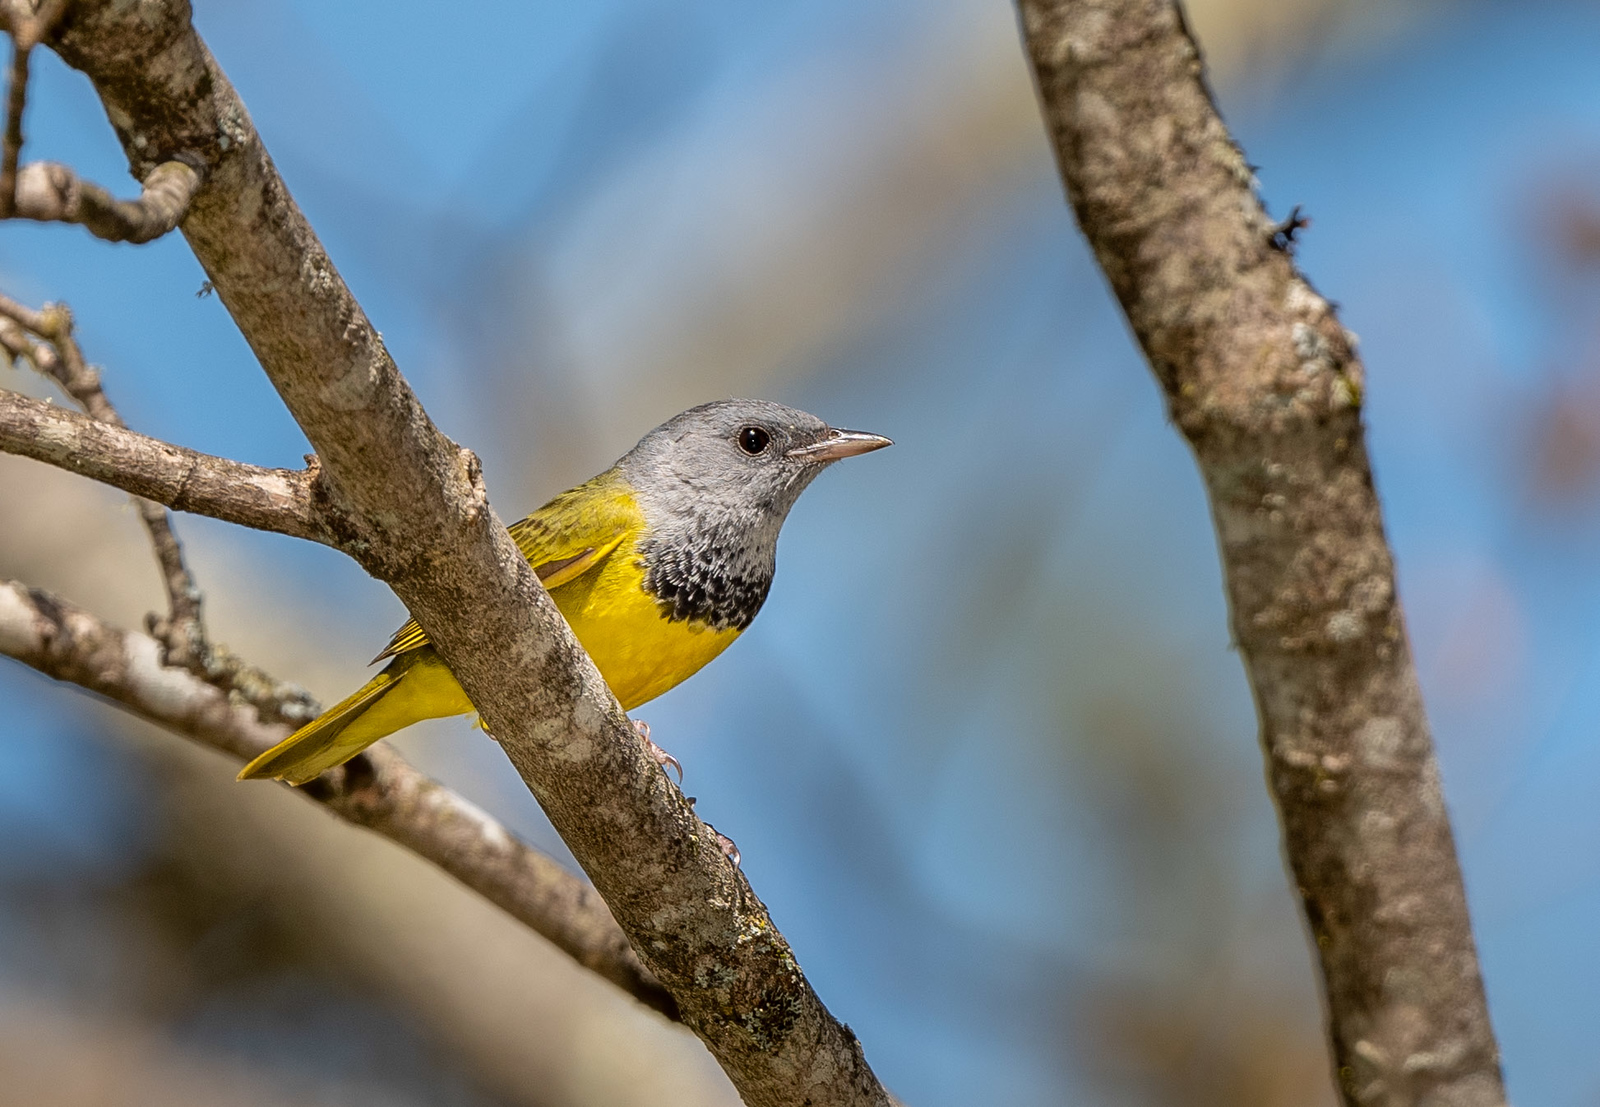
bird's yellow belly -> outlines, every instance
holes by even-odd
[[[735,629],[716,630],[702,624],[665,619],[659,602],[642,588],[643,572],[629,543],[624,543],[599,569],[551,591],[552,597],[625,710],[629,710],[658,696],[688,678],[723,651],[741,633]]]

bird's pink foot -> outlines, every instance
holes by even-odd
[[[739,868],[741,863],[741,853],[733,840],[720,832],[713,826],[707,824],[708,828],[712,830],[724,855],[728,858],[735,868]]]
[[[664,771],[669,766],[676,772],[680,786],[683,780],[683,768],[676,758],[653,742],[649,725],[642,720],[632,720],[632,724],[637,734],[645,744],[650,755]]]
[[[712,831],[724,856],[728,858],[735,868],[739,868],[741,864],[741,854],[736,844],[732,839],[718,831],[712,824],[706,823],[707,828]],[[697,804],[697,797],[687,797],[688,805],[692,808]]]

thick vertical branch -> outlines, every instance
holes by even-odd
[[[1165,393],[1171,416],[1191,445],[1207,487],[1220,545],[1233,631],[1256,701],[1269,781],[1281,817],[1285,848],[1320,960],[1338,1083],[1349,1105],[1503,1105],[1504,1092],[1436,761],[1408,645],[1361,422],[1362,372],[1352,338],[1292,263],[1284,236],[1256,198],[1252,171],[1227,131],[1204,83],[1199,54],[1174,0],[1020,0],[1022,23],[1051,138],[1072,207]]]

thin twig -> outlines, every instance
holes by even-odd
[[[677,1017],[671,996],[646,972],[594,889],[461,796],[416,770],[384,742],[295,792],[323,805],[341,818],[391,840],[432,863],[556,945],[586,967],[670,1017]],[[284,736],[284,726],[264,723],[213,685],[187,673],[160,665],[160,645],[146,636],[117,629],[60,598],[15,582],[0,581],[0,654],[110,700],[136,716],[245,762]]]
[[[31,45],[25,45],[20,34],[13,37],[13,52],[8,74],[6,102],[6,118],[3,147],[0,151],[0,218],[9,218],[15,213],[19,158],[24,139],[22,125],[28,87]]]
[[[1296,204],[1292,208],[1288,216],[1271,229],[1270,238],[1273,248],[1288,253],[1293,253],[1301,232],[1309,228],[1312,224],[1311,218],[1302,214],[1302,205]]]
[[[187,566],[166,508],[137,494],[132,500],[148,533],[168,599],[168,613],[163,617],[152,612],[147,618],[147,630],[163,644],[165,664],[183,668],[253,705],[267,721],[304,722],[316,715],[310,695],[299,686],[276,681],[221,646],[209,643],[203,624],[201,592]],[[53,304],[36,311],[0,294],[0,315],[43,341],[16,350],[12,357],[22,356],[39,371],[49,376],[95,421],[125,431],[127,426],[104,392],[100,371],[88,364],[75,337],[72,313],[65,305]],[[19,344],[16,335],[0,333],[0,343],[10,352]]]
[[[4,138],[0,153],[0,218],[9,218],[16,214],[20,155],[24,140],[22,124],[26,103],[31,50],[54,26],[65,10],[67,0],[48,0],[30,16],[12,11],[8,4],[5,12],[7,24],[13,38],[13,54],[8,76]]]
[[[39,221],[78,223],[103,240],[141,244],[171,232],[182,221],[205,176],[187,161],[173,159],[157,165],[145,178],[140,198],[122,201],[102,187],[82,179],[66,165],[48,162],[30,163],[15,174],[13,216]]]

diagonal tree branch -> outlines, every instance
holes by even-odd
[[[1224,569],[1233,632],[1257,705],[1269,784],[1279,809],[1287,856],[1320,960],[1337,1083],[1350,1105],[1499,1107],[1505,1095],[1434,751],[1407,640],[1360,419],[1363,373],[1353,339],[1291,261],[1283,227],[1268,217],[1254,191],[1254,174],[1225,128],[1203,79],[1200,56],[1175,0],[1020,0],[1023,32],[1071,206],[1166,396],[1171,417],[1190,443],[1208,490]]]
[[[241,101],[192,28],[184,0],[77,1],[47,40],[66,62],[90,76],[137,178],[180,152],[194,151],[209,171],[182,228],[220,297],[322,461],[321,487],[352,529],[351,549],[369,572],[390,584],[425,629],[651,970],[677,1001],[684,1021],[704,1040],[749,1105],[888,1104],[853,1035],[826,1010],[742,873],[727,861],[713,833],[658,767],[487,503],[476,459],[434,428],[277,174]]]
[[[382,742],[357,759],[297,791],[351,823],[392,840],[433,863],[546,938],[588,968],[670,1017],[676,1013],[671,998],[642,966],[596,893],[554,860],[522,842],[486,813],[415,769]],[[58,598],[15,582],[0,581],[0,652],[49,676],[105,697],[136,716],[246,762],[285,736],[286,726],[262,723],[250,709],[231,703],[226,693],[194,676],[161,664],[159,644],[147,636],[118,630]]]

